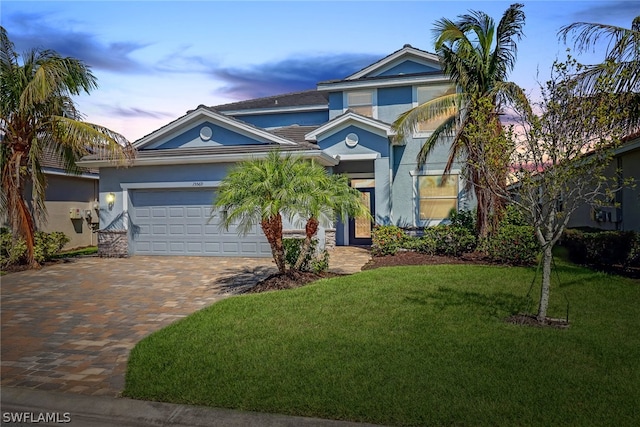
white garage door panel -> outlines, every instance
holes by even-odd
[[[256,227],[245,236],[239,236],[234,226],[227,231],[218,228],[220,217],[216,214],[210,220],[211,208],[215,193],[212,189],[205,190],[177,189],[175,190],[131,190],[130,195],[131,203],[132,243],[133,253],[141,255],[237,256],[255,256],[266,257],[271,256],[271,250],[262,232]]]

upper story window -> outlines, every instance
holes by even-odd
[[[415,106],[420,105],[426,102],[447,94],[451,94],[455,92],[455,87],[448,84],[437,84],[439,85],[421,86],[416,88],[415,99]],[[432,132],[446,120],[442,117],[419,123],[416,127],[416,133],[423,133]]]
[[[346,95],[345,109],[349,109],[361,115],[369,117],[374,117],[374,91],[368,90],[358,91],[347,92]]]

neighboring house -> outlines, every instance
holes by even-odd
[[[640,231],[640,132],[624,139],[623,143],[615,152],[615,156],[605,172],[606,177],[614,177],[619,172],[620,183],[628,179],[635,179],[635,186],[626,186],[616,193],[615,202],[608,206],[599,207],[595,208],[587,205],[580,206],[573,214],[567,227],[587,227],[604,230]]]
[[[99,176],[97,170],[86,170],[79,174],[71,174],[66,172],[60,160],[48,153],[43,158],[42,165],[47,181],[47,185],[45,193],[45,204],[47,211],[47,222],[36,222],[37,230],[47,232],[62,232],[71,240],[65,245],[65,249],[97,245],[97,232],[99,220],[98,198],[99,190]],[[27,201],[31,200],[30,187],[24,197]]]
[[[401,113],[450,89],[450,80],[443,74],[436,55],[406,45],[401,49],[344,79],[320,82],[315,90],[280,95],[211,107],[201,106],[135,142],[139,154],[129,168],[119,168],[91,156],[85,157],[80,164],[85,167],[100,168],[100,246],[102,255],[119,256],[128,254],[167,255],[271,256],[270,248],[258,227],[245,237],[239,237],[235,229],[224,231],[219,228],[217,215],[210,216],[216,188],[231,166],[242,160],[263,157],[271,150],[277,149],[315,160],[335,173],[348,174],[352,186],[360,190],[373,215],[376,224],[395,224],[405,227],[422,227],[439,223],[445,219],[451,209],[472,209],[475,205],[474,195],[465,193],[459,164],[452,167],[453,178],[439,185],[449,152],[449,144],[444,143],[434,151],[422,168],[417,167],[416,156],[426,137],[438,123],[424,123],[412,137],[393,145],[391,124]],[[366,245],[371,243],[372,222],[352,217],[318,233],[321,245]],[[290,231],[300,224],[285,224]]]

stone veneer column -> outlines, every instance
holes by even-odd
[[[328,250],[334,249],[336,245],[336,229],[325,229],[325,249]]]
[[[126,230],[100,230],[98,233],[98,257],[128,257],[128,235]]]

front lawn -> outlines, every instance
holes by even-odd
[[[144,339],[131,351],[124,395],[134,398],[395,425],[640,425],[640,282],[559,263],[561,286],[553,288],[550,316],[565,317],[569,301],[570,329],[539,328],[507,324],[504,319],[531,306],[526,297],[535,269],[463,265],[420,266],[383,268],[319,282],[299,289],[240,296],[223,300]]]

